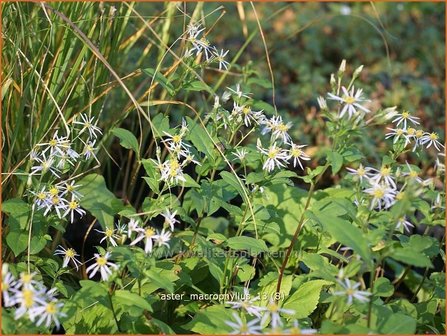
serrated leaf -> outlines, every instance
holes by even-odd
[[[314,280],[307,282],[303,283],[293,294],[289,296],[285,302],[283,307],[286,309],[291,309],[295,311],[294,318],[299,319],[305,318],[309,316],[316,308],[319,301],[320,296],[323,286],[332,284],[331,282],[323,280]]]

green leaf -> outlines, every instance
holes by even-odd
[[[6,238],[6,242],[8,246],[13,252],[16,257],[27,248],[28,244],[28,235],[26,232],[18,231],[12,231],[7,234]]]
[[[174,87],[164,75],[152,68],[147,68],[142,70],[145,73],[151,77],[154,78],[154,81],[160,84],[163,88],[167,90],[172,97],[175,93],[175,89]]]
[[[18,198],[13,198],[15,199],[10,199],[5,201],[0,205],[1,207],[1,211],[7,213],[8,215],[15,216],[28,213],[30,209],[29,205],[25,202],[22,200]]]
[[[156,285],[160,288],[165,289],[169,292],[173,293],[174,292],[174,288],[173,284],[169,278],[165,275],[152,269],[145,271],[145,275]]]
[[[371,263],[372,259],[371,250],[368,245],[368,242],[363,233],[359,228],[345,219],[335,216],[333,212],[327,212],[323,209],[322,211],[316,210],[311,210],[326,231],[335,239],[342,244],[351,248],[362,257],[364,261]]]
[[[384,334],[414,334],[416,330],[416,323],[415,319],[414,319],[409,316],[399,313],[390,315],[378,328],[379,333]]]
[[[113,128],[111,132],[120,139],[120,143],[124,148],[131,149],[139,156],[139,148],[138,141],[134,135],[128,130],[121,128]]]
[[[148,177],[143,177],[143,178],[147,183],[151,189],[151,190],[157,194],[160,192],[159,187],[160,176],[160,172],[157,166],[156,162],[150,159],[142,159],[141,162],[145,170],[148,175]]]
[[[164,132],[169,133],[170,133],[170,129],[169,120],[168,116],[162,115],[164,114],[159,113],[152,118],[152,123],[154,127],[157,131],[155,135],[155,137],[159,138],[165,136]]]
[[[433,265],[429,258],[420,252],[416,251],[411,248],[406,247],[404,248],[395,249],[393,253],[389,256],[394,259],[405,263],[411,265],[419,267],[433,267]]]
[[[132,307],[132,306],[136,306],[144,310],[151,311],[152,311],[152,308],[150,304],[144,299],[140,296],[127,290],[118,290],[114,292],[114,297],[117,298],[120,305],[124,305]]]
[[[114,223],[114,215],[124,209],[124,206],[120,200],[116,198],[112,192],[108,190],[103,176],[96,174],[89,174],[79,181],[80,186],[79,191],[83,196],[80,201],[81,206],[92,213],[97,219],[103,228],[108,227],[113,227]]]
[[[374,283],[373,291],[374,295],[383,297],[387,297],[391,296],[394,292],[394,287],[387,278],[381,277],[379,277]]]
[[[207,335],[208,334],[229,334],[233,329],[224,322],[227,321],[234,321],[234,317],[232,315],[232,310],[228,309],[220,305],[214,305],[200,311],[196,313],[193,319],[188,323],[182,326],[186,330],[195,332],[195,333]]]
[[[244,250],[248,251],[250,255],[256,255],[262,252],[268,252],[268,249],[264,241],[255,239],[255,238],[243,236],[238,236],[240,237],[232,237],[227,240],[227,243],[229,247],[235,250]]]
[[[308,282],[303,283],[292,295],[288,297],[283,306],[286,309],[290,309],[295,310],[294,318],[299,319],[305,318],[309,316],[316,308],[319,301],[321,291],[323,286],[332,284],[331,282],[323,280],[313,280]]]
[[[276,184],[271,186],[266,187],[262,195],[256,196],[253,202],[254,207],[261,206],[271,209],[273,215],[270,221],[267,225],[271,226],[275,223],[280,231],[275,234],[268,237],[268,241],[275,245],[276,248],[288,247],[299,222],[303,209],[307,193],[308,192],[297,187],[292,187],[282,184]]]
[[[212,93],[212,89],[205,83],[202,81],[197,80],[186,84],[184,87],[185,90],[190,91],[205,91],[209,93]]]
[[[205,154],[210,161],[211,162],[215,162],[216,159],[214,151],[214,146],[212,140],[201,124],[196,123],[195,121],[188,117],[186,117],[187,122],[189,131],[188,134],[189,139],[197,150]]]
[[[333,151],[328,153],[328,157],[327,158],[328,160],[331,164],[332,170],[332,174],[335,175],[341,168],[343,164],[343,156],[337,152],[336,152]]]

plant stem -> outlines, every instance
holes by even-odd
[[[114,308],[111,295],[109,291],[108,296],[110,303],[111,310],[117,327],[118,332],[122,333],[121,332],[119,325],[119,322],[117,318],[116,313],[114,309]]]
[[[295,232],[293,236],[290,244],[287,250],[286,249],[286,254],[280,270],[276,291],[278,294],[280,291],[285,269],[289,260],[291,252],[302,229],[305,218],[305,212],[308,208],[311,200],[314,193],[316,184],[317,184],[329,166],[329,163],[326,163],[322,171],[318,176],[314,182],[312,182],[309,191],[305,206],[302,213]]]

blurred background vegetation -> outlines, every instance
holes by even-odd
[[[183,33],[192,16],[207,28],[207,38],[220,48],[229,49],[229,60],[235,63],[227,74],[210,68],[201,69],[200,76],[220,94],[229,86],[242,82],[257,98],[277,107],[279,113],[298,127],[293,127],[295,140],[308,144],[310,154],[317,158],[325,146],[324,121],[318,114],[316,98],[329,90],[328,80],[331,73],[336,72],[343,58],[347,60],[350,72],[363,63],[365,67],[360,83],[373,101],[373,109],[397,105],[399,109],[408,109],[421,118],[424,129],[437,131],[444,140],[444,96],[445,68],[444,3],[257,3],[253,5],[249,3],[51,3],[46,5],[35,3],[3,3],[2,97],[3,157],[3,198],[21,195],[25,188],[26,177],[21,177],[20,172],[28,171],[27,156],[34,145],[63,126],[61,113],[67,121],[83,112],[98,116],[105,134],[99,155],[103,164],[102,169],[110,188],[121,196],[136,180],[131,153],[121,151],[117,141],[108,131],[115,125],[132,130],[148,148],[151,136],[149,125],[139,126],[140,116],[123,88],[122,82],[140,103],[148,102],[148,98],[187,102],[204,114],[212,104],[212,98],[200,92],[177,92],[170,96],[161,86],[149,90],[152,78],[140,71],[146,68],[158,69],[169,78],[171,67],[177,60],[167,48]],[[385,146],[383,129],[375,129],[373,137],[365,137],[363,145],[373,164],[379,165]],[[151,109],[151,114],[162,113],[169,115],[174,127],[188,111],[182,105],[163,105]],[[429,175],[434,161],[433,153],[424,153],[418,160],[410,159]],[[87,39],[109,63],[109,68],[95,54]],[[172,51],[181,57],[182,41],[177,41]],[[110,67],[121,78],[122,84],[111,74]],[[274,79],[275,89],[273,96],[271,75]]]

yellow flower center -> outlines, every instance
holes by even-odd
[[[106,265],[107,261],[108,260],[104,257],[97,257],[96,260],[97,265],[102,266]]]
[[[355,292],[355,290],[351,288],[350,288],[346,290],[346,294],[349,296],[352,296]]]
[[[50,195],[54,196],[58,194],[59,190],[58,192],[58,188],[54,187],[52,187],[49,191]]]
[[[438,135],[435,133],[431,133],[429,136],[430,140],[437,140],[438,139]]]
[[[274,303],[271,303],[267,305],[267,309],[271,312],[273,312],[273,313],[278,311],[279,309],[278,305]]]
[[[31,281],[33,277],[33,275],[28,273],[25,273],[21,275],[21,281],[26,284],[29,284]]]
[[[46,305],[46,312],[51,315],[54,315],[57,311],[57,309],[55,303],[51,302]]]
[[[46,198],[46,194],[43,192],[41,192],[37,194],[37,198],[41,200],[44,200]]]
[[[155,233],[155,231],[151,228],[147,228],[145,231],[145,235],[147,238],[151,238]]]
[[[6,283],[2,281],[1,286],[1,291],[7,291],[9,288],[10,287],[9,284]]]
[[[57,145],[57,141],[54,139],[53,139],[49,141],[49,145],[52,147],[55,147]]]
[[[424,132],[423,130],[417,130],[415,134],[415,135],[417,138],[421,138],[423,136]]]
[[[282,123],[278,125],[277,128],[280,132],[287,132],[289,128],[286,124]]]
[[[72,258],[74,258],[76,254],[75,250],[71,248],[70,248],[68,249],[67,249],[65,253],[67,257]]]
[[[269,150],[268,155],[267,155],[269,159],[273,159],[277,156],[279,152],[279,148],[272,148],[270,149]]]
[[[54,205],[59,204],[60,200],[59,197],[56,196],[52,198],[52,202]]]
[[[408,135],[412,136],[415,135],[416,131],[414,128],[409,127],[407,130]]]
[[[412,171],[409,172],[409,176],[412,178],[414,178],[418,177],[418,173],[417,172],[412,170]]]
[[[344,102],[347,104],[351,104],[355,103],[356,99],[353,97],[346,96],[345,98],[344,96]]]
[[[385,194],[384,190],[381,188],[379,188],[374,190],[373,195],[376,198],[383,198],[383,197]]]
[[[105,236],[109,238],[113,236],[114,232],[114,230],[110,228],[108,228],[107,230],[106,228],[105,235]]]
[[[69,205],[68,205],[70,209],[74,209],[73,210],[78,208],[79,205],[78,202],[74,201],[69,202]]]
[[[179,135],[175,135],[172,137],[172,141],[177,144],[181,142],[182,141],[182,137]]]
[[[71,185],[67,184],[66,187],[67,191],[72,192],[74,189],[75,188]]]
[[[403,129],[397,129],[396,131],[396,135],[400,136],[403,135],[404,131]]]
[[[242,114],[248,115],[251,111],[250,107],[244,107],[242,111],[244,113]]]
[[[363,167],[359,167],[357,170],[357,175],[362,176],[364,176],[366,173],[365,169]]]
[[[402,117],[403,119],[407,119],[410,115],[411,114],[407,111],[403,111],[405,112],[402,112]]]
[[[300,157],[303,153],[303,151],[301,149],[297,148],[293,148],[291,151],[291,155],[294,157]]]
[[[380,172],[382,176],[389,176],[391,171],[392,170],[388,167],[382,167]]]
[[[26,289],[22,292],[23,297],[23,301],[24,305],[26,308],[30,308],[33,306],[34,302],[34,294],[32,290]]]

